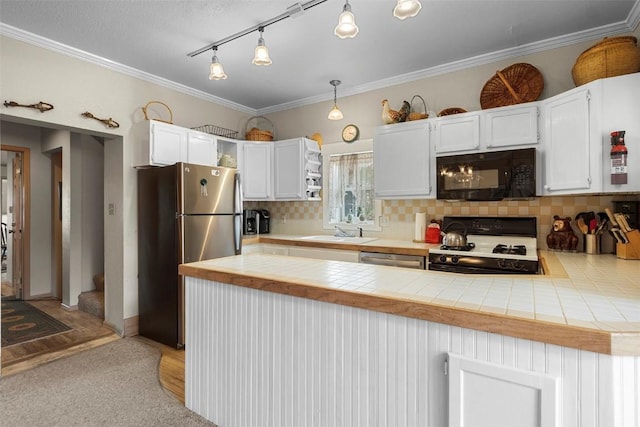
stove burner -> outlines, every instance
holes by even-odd
[[[452,246],[444,245],[440,246],[440,249],[443,250],[465,251],[470,251],[474,249],[476,244],[472,243],[467,243],[466,245],[462,246]]]
[[[526,255],[526,249],[525,245],[512,245],[508,246],[503,244],[499,244],[491,251],[494,253],[503,254]]]

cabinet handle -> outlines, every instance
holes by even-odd
[[[542,187],[546,190],[550,191],[552,190],[550,186],[549,185],[545,185]]]

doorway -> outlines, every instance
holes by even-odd
[[[2,234],[2,299],[23,299],[29,292],[28,268],[29,234],[29,204],[30,196],[29,179],[30,153],[29,148],[3,145],[1,150],[2,190],[1,196]]]

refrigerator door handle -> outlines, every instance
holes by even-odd
[[[240,177],[240,173],[236,173],[234,178],[235,192],[234,225],[234,231],[235,249],[236,255],[241,254],[242,246],[243,215],[243,197],[241,184]]]

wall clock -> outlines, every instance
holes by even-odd
[[[342,132],[342,138],[344,142],[350,143],[358,139],[359,135],[359,128],[354,124],[349,124],[344,127],[344,128]]]

